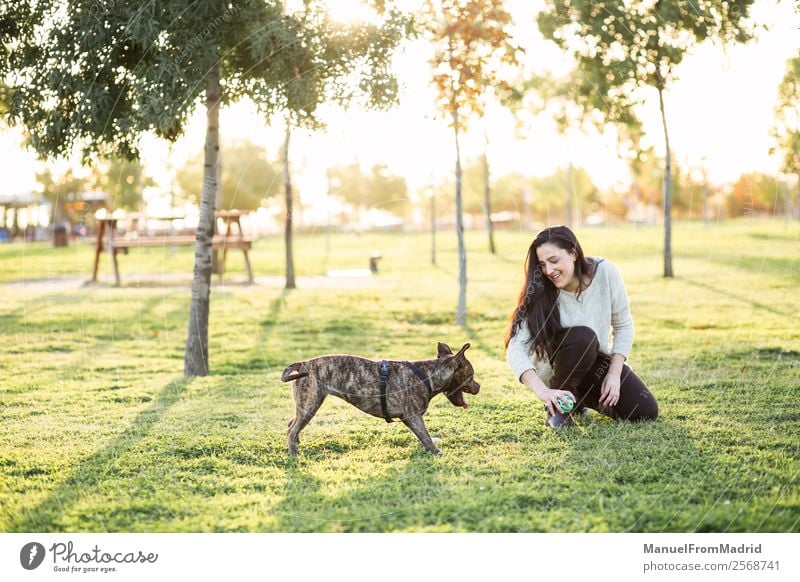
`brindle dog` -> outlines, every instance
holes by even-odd
[[[390,361],[385,390],[385,415],[381,400],[380,363],[351,355],[327,355],[291,364],[284,371],[281,379],[285,382],[294,381],[293,394],[296,406],[295,418],[289,423],[288,440],[289,454],[297,456],[298,435],[316,413],[327,395],[338,396],[366,413],[383,418],[398,418],[416,435],[426,450],[436,454],[441,454],[433,442],[424,423],[423,417],[433,396],[443,392],[453,405],[467,408],[463,393],[478,394],[480,386],[474,379],[474,369],[463,353],[471,346],[466,343],[456,355],[445,343],[438,343],[438,359],[410,362]]]

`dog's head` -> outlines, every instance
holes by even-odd
[[[442,360],[443,364],[449,366],[453,371],[453,376],[448,386],[444,392],[453,405],[465,408],[469,407],[464,398],[463,393],[476,394],[479,392],[480,386],[474,379],[474,369],[464,354],[466,350],[470,347],[469,343],[465,344],[455,355],[448,345],[440,342],[438,345],[438,359]]]

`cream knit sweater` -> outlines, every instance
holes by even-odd
[[[609,260],[594,258],[594,262],[599,262],[593,280],[577,299],[575,294],[560,289],[557,301],[560,314],[560,322],[563,327],[586,326],[595,331],[598,339],[600,352],[608,355],[619,353],[627,359],[633,342],[634,326],[629,305],[630,303],[619,271]],[[531,352],[532,347],[528,343],[531,337],[527,324],[523,319],[507,349],[507,362],[518,380],[525,371],[533,368],[547,387],[553,373],[549,361],[537,359]],[[613,341],[609,341],[613,329]]]

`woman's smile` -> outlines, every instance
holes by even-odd
[[[540,268],[546,277],[551,280],[554,286],[560,289],[572,290],[573,286],[577,290],[577,280],[575,277],[575,267],[574,263],[575,259],[573,253],[567,251],[551,243],[544,243],[537,250],[537,257]]]

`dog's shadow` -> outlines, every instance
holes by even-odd
[[[447,495],[439,477],[442,466],[441,459],[420,448],[411,452],[407,458],[381,464],[389,469],[381,470],[380,474],[348,475],[348,479],[341,479],[341,473],[327,470],[325,461],[301,457],[287,461],[284,497],[273,509],[281,531],[304,532],[378,532],[415,527],[421,509]]]

